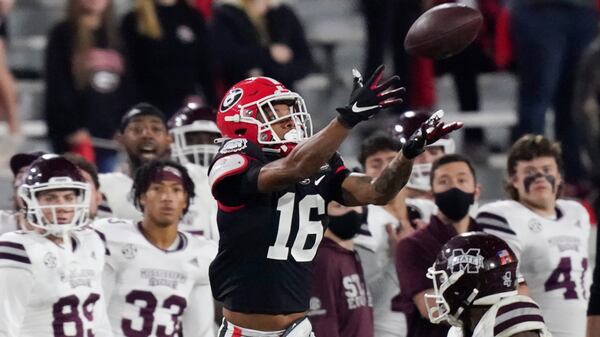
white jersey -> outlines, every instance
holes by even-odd
[[[97,233],[89,228],[72,232],[72,252],[68,252],[60,246],[38,233],[21,231],[8,233],[0,236],[0,309],[0,336],[5,337],[89,336],[104,337],[111,337],[112,333],[107,318],[101,282],[105,258],[106,247]]]
[[[211,240],[218,241],[219,235],[216,219],[217,213],[217,204],[211,192],[208,182],[208,177],[207,168],[193,164],[186,164],[185,166],[189,174],[195,185],[195,197],[192,201],[187,213],[184,217],[179,228],[184,231],[197,235],[202,235]]]
[[[526,296],[518,295],[503,298],[497,303],[490,307],[482,317],[476,326],[471,337],[509,337],[519,333],[533,331],[538,333],[540,337],[552,337],[544,322],[540,308],[532,299]],[[452,327],[448,333],[447,337],[463,337],[462,329],[457,327]]]
[[[2,210],[0,210],[0,234],[4,234],[3,233],[15,231],[19,229],[18,222],[14,212]]]
[[[113,172],[111,173],[99,174],[100,190],[106,198],[107,203],[111,210],[114,217],[117,218],[127,219],[137,221],[142,219],[142,214],[134,205],[133,198],[131,191],[133,184],[132,178],[125,174],[120,172]]]
[[[185,166],[189,174],[195,185],[196,198],[192,201],[187,213],[182,221],[180,229],[195,234],[202,235],[212,240],[218,241],[218,229],[216,221],[217,205],[211,192],[208,183],[207,170],[199,165],[187,164]],[[132,178],[120,172],[115,172],[99,175],[101,189],[112,212],[114,218],[126,219],[136,221],[141,220],[143,216],[141,212],[135,208],[133,199],[131,193],[133,182]]]
[[[174,250],[166,251],[155,246],[146,239],[137,225],[130,221],[114,219],[97,220],[93,225],[106,239],[109,253],[104,275],[104,284],[108,305],[108,314],[115,336],[173,336],[182,331],[185,337],[214,337],[214,317],[213,300],[208,277],[208,268],[217,251],[217,245],[213,242],[181,231]]]
[[[482,206],[477,216],[477,221],[485,231],[499,236],[511,246],[519,259],[518,272],[527,284],[530,296],[540,305],[549,329],[555,337],[580,337],[585,335],[586,323],[586,313],[591,277],[588,266],[588,242],[590,227],[589,214],[579,202],[564,200],[556,200],[557,219],[548,219],[538,215],[518,202],[510,200],[496,202]]]
[[[396,229],[399,225],[399,220],[381,206],[367,205],[367,218],[368,232],[360,234],[353,240],[357,246],[357,251],[360,255],[367,285],[372,296],[374,316],[375,337],[392,336],[405,336],[407,331],[405,317],[403,313],[391,311],[391,299],[399,294],[400,290],[393,258],[393,254],[390,250],[386,225],[391,224]],[[405,202],[409,211],[417,214],[423,221],[428,222],[430,218],[437,208],[432,201],[425,199],[415,199],[407,198]]]

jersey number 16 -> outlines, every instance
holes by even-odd
[[[321,221],[311,221],[309,218],[312,209],[316,209],[319,216],[325,214],[325,200],[319,195],[306,195],[298,204],[298,230],[294,241],[291,248],[291,255],[297,262],[307,262],[313,259],[323,235],[323,229]],[[277,260],[287,260],[290,252],[290,248],[287,245],[291,233],[295,199],[295,193],[288,192],[281,197],[278,201],[277,209],[280,213],[277,235],[275,242],[268,250],[267,258]],[[306,243],[308,238],[311,234],[316,236],[314,243],[310,248],[305,248]]]

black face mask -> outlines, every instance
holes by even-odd
[[[343,240],[348,240],[354,238],[360,229],[362,222],[363,215],[355,211],[350,211],[340,216],[329,216],[329,223],[328,228],[338,237]]]
[[[435,203],[439,209],[445,216],[454,221],[460,220],[466,216],[469,210],[470,205],[474,204],[474,193],[467,193],[457,188],[452,188],[444,192],[434,194],[435,198]]]

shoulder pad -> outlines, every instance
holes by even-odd
[[[216,160],[212,165],[210,169],[208,178],[209,185],[212,190],[217,183],[226,177],[233,176],[245,171],[249,163],[249,159],[245,156],[241,154],[231,154],[233,155],[224,156]]]
[[[23,268],[27,268],[31,265],[31,261],[25,247],[26,243],[25,237],[28,233],[24,232],[20,233],[12,232],[0,236],[0,266],[6,266]]]
[[[495,316],[494,333],[494,337],[508,337],[521,332],[540,330],[546,329],[541,310],[538,305],[533,300],[526,296],[521,296],[517,295],[506,298],[499,302],[497,311]]]
[[[516,235],[516,232],[512,229],[508,220],[506,217],[507,212],[506,211],[507,204],[503,201],[499,201],[482,206],[478,211],[476,218],[477,223],[485,230],[489,230],[502,232],[507,234]]]

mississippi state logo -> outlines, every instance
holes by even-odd
[[[466,252],[462,249],[454,249],[452,252],[452,256],[448,258],[448,263],[452,272],[455,273],[461,270],[465,271],[467,273],[471,273],[475,274],[478,273],[480,268],[483,268],[483,264],[484,258],[480,254],[480,249],[474,248],[469,248]]]
[[[240,100],[243,95],[243,91],[240,87],[235,89],[231,90],[223,100],[220,108],[220,112],[224,112],[228,110],[233,106]]]

